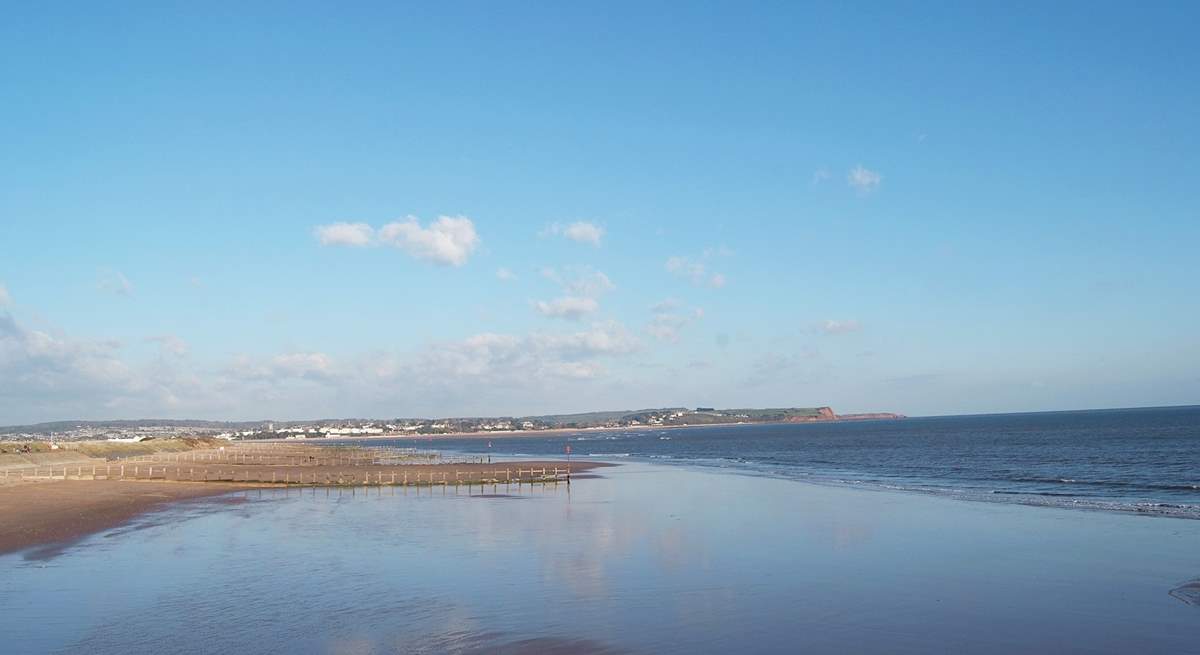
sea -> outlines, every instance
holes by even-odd
[[[1169,517],[1196,517],[1200,408],[1178,408],[786,425],[754,425],[574,433],[491,439],[437,440],[424,445],[470,457],[564,456],[620,464],[587,471],[567,483],[441,487],[287,487],[244,490],[170,505],[79,541],[0,556],[0,653],[8,654],[259,653],[330,655],[451,654],[942,653],[1200,653],[1200,522]]]
[[[1173,407],[910,418],[905,419],[785,424],[744,424],[616,431],[589,430],[541,436],[431,440],[430,447],[455,453],[508,458],[562,456],[570,445],[573,457],[628,458],[682,466],[715,467],[750,474],[795,479],[809,482],[941,495],[970,500],[1150,514],[1200,519],[1200,406]]]

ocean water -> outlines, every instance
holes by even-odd
[[[575,457],[629,458],[689,466],[721,467],[751,473],[824,483],[927,493],[978,500],[1200,518],[1200,406],[1182,407],[919,418],[885,421],[775,425],[740,425],[575,433],[491,439],[492,447],[476,439],[437,439],[425,445],[466,453],[500,456],[562,455],[569,443]]]
[[[1200,632],[1200,523],[1104,513],[965,502],[919,494],[863,491],[704,468],[659,465],[631,460],[570,485],[462,490],[344,489],[258,490],[176,505],[65,548],[0,557],[0,652],[10,655],[57,653],[100,655],[151,653],[296,653],[320,655],[550,653],[1195,653]]]

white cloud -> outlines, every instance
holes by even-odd
[[[472,220],[462,216],[453,217],[442,216],[423,228],[415,217],[387,224],[378,230],[380,242],[391,244],[417,258],[444,265],[463,266],[480,242]]]
[[[590,297],[566,296],[549,301],[538,301],[534,303],[535,309],[544,316],[555,318],[562,318],[570,320],[578,320],[597,311],[599,307],[598,301]]]
[[[276,355],[265,359],[240,356],[225,371],[230,377],[244,381],[265,382],[276,384],[292,380],[307,380],[321,382],[331,382],[336,378],[333,360],[328,355],[318,352],[293,352]]]
[[[829,169],[826,167],[821,167],[814,172],[811,181],[812,185],[816,186],[830,179],[831,175]]]
[[[558,223],[553,223],[543,230],[542,235],[560,236],[579,243],[586,243],[597,247],[601,245],[601,241],[605,233],[605,229],[593,223],[585,221],[578,221],[565,225]]]
[[[706,253],[705,258],[698,260],[687,257],[677,256],[669,257],[665,263],[665,269],[672,274],[689,279],[695,286],[707,286],[711,288],[723,288],[726,284],[727,280],[724,274],[710,271],[705,261],[710,255]]]
[[[616,288],[608,276],[602,272],[584,269],[576,273],[574,277],[566,281],[564,285],[565,289],[572,293],[588,297],[597,297]]]
[[[482,333],[457,341],[434,343],[407,359],[393,356],[373,359],[375,378],[370,385],[387,390],[394,384],[403,384],[407,393],[434,394],[444,398],[464,399],[482,394],[506,393],[513,390],[528,390],[532,387],[552,387],[556,379],[581,380],[597,378],[606,372],[601,360],[630,354],[640,349],[640,342],[617,322],[596,323],[587,329],[563,334],[536,333],[524,336]]]
[[[486,408],[497,413],[549,405],[571,405],[584,391],[598,398],[621,379],[611,377],[606,365],[639,351],[643,343],[616,321],[601,322],[573,331],[514,335],[482,333],[460,340],[429,344],[413,352],[369,351],[342,360],[318,351],[299,350],[270,355],[242,355],[217,368],[202,367],[186,354],[187,344],[174,335],[152,336],[145,341],[158,344],[163,355],[140,363],[117,342],[74,339],[21,326],[10,316],[0,311],[0,381],[0,414],[13,423],[70,418],[244,418],[333,416],[342,414],[387,415],[395,411],[399,397],[409,412],[420,416],[421,410],[463,415]]]
[[[129,279],[119,271],[104,269],[99,272],[97,282],[97,288],[103,291],[119,295],[128,296],[132,294],[133,286]]]
[[[546,365],[544,370],[550,375],[562,378],[580,379],[581,380],[596,378],[604,372],[604,368],[600,365],[594,362],[554,362]]]
[[[857,165],[847,174],[847,183],[861,193],[868,193],[874,191],[881,185],[882,177],[878,172],[867,169],[861,165]]]
[[[137,378],[118,356],[120,344],[109,341],[85,341],[73,340],[43,331],[24,328],[7,314],[0,314],[0,376],[5,382],[0,388],[0,416],[62,403],[70,407],[76,404],[109,404],[136,390]]]
[[[819,324],[818,329],[825,334],[834,336],[847,334],[858,331],[862,328],[858,321],[853,319],[841,320],[827,319]]]
[[[571,294],[595,297],[616,289],[615,285],[606,274],[586,266],[569,266],[560,271],[552,267],[544,267],[538,272],[542,277],[555,283]]]
[[[687,321],[686,317],[670,314],[661,314],[654,317],[650,323],[646,326],[646,332],[656,339],[674,343],[680,340],[679,331]]]
[[[361,247],[371,245],[374,238],[374,230],[369,224],[361,222],[352,223],[344,222],[336,222],[331,224],[314,227],[314,234],[322,245],[341,245]]]
[[[603,228],[591,223],[579,221],[569,225],[563,230],[563,235],[567,238],[580,243],[589,243],[595,246],[599,246],[605,231]]]
[[[362,247],[377,244],[391,245],[406,252],[413,257],[443,265],[463,266],[479,245],[480,240],[472,220],[463,216],[440,216],[426,227],[422,226],[416,217],[410,216],[403,220],[389,223],[376,230],[366,223],[353,223],[339,222],[314,228],[314,234],[322,245],[336,245]]]
[[[7,288],[4,284],[0,283],[0,307],[4,307],[8,306],[12,304],[12,299],[10,294]]]
[[[645,328],[646,333],[660,341],[676,343],[680,340],[680,333],[684,327],[704,317],[704,311],[700,308],[694,308],[685,311],[683,303],[673,298],[669,298],[651,306],[652,318]]]
[[[563,335],[534,335],[531,340],[538,350],[544,350],[569,359],[592,357],[604,355],[616,355],[627,354],[635,351],[641,346],[636,338],[629,334],[621,324],[613,321],[593,325],[590,330]]]
[[[186,355],[189,351],[189,346],[187,342],[178,336],[170,334],[164,334],[146,338],[148,342],[158,343],[160,355],[167,356],[181,357]]]
[[[316,352],[299,352],[277,355],[270,360],[274,371],[281,374],[294,377],[311,377],[324,378],[330,374],[332,367],[332,360],[327,354]]]
[[[673,312],[683,306],[683,302],[675,298],[667,298],[651,306],[651,312],[657,314]]]
[[[499,267],[496,272],[496,276],[499,280],[506,281],[513,281],[517,279],[517,275],[509,269],[505,267]]]
[[[535,310],[543,316],[573,320],[578,320],[596,312],[599,308],[598,299],[604,294],[617,288],[610,278],[602,272],[586,267],[571,267],[562,272],[548,267],[540,271],[541,275],[559,285],[566,295],[550,301],[537,301],[533,303]]]

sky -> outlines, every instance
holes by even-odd
[[[562,3],[101,3],[10,3],[0,35],[0,423],[149,417],[233,419],[514,415],[669,406],[832,406],[837,412],[890,411],[923,415],[1200,403],[1200,140],[1199,9],[1195,3]]]

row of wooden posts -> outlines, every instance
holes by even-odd
[[[118,461],[137,462],[203,462],[223,462],[247,464],[282,462],[294,462],[294,465],[311,464],[318,462],[323,465],[369,465],[380,460],[397,460],[401,459],[422,460],[440,459],[436,453],[383,453],[347,456],[339,455],[321,455],[311,452],[292,453],[286,452],[243,452],[233,451],[200,451],[181,453],[156,453],[119,458]]]
[[[452,479],[447,471],[365,471],[360,482],[358,473],[271,471],[268,479],[264,470],[231,468],[212,471],[207,467],[172,467],[163,465],[120,464],[99,466],[32,467],[32,473],[27,474],[31,469],[4,470],[4,482],[16,482],[28,479],[116,479],[192,481],[222,481],[290,485],[404,485],[408,486],[494,484],[563,482],[570,483],[570,470],[565,468],[495,469],[488,471],[455,471]]]
[[[302,466],[363,466],[380,465],[381,460],[436,460],[448,463],[466,463],[464,462],[452,462],[432,453],[378,453],[367,456],[321,456],[310,453],[294,454],[275,452],[200,451],[187,453],[159,453],[134,456],[117,460],[124,462],[172,462],[176,463],[191,462],[279,465]]]

